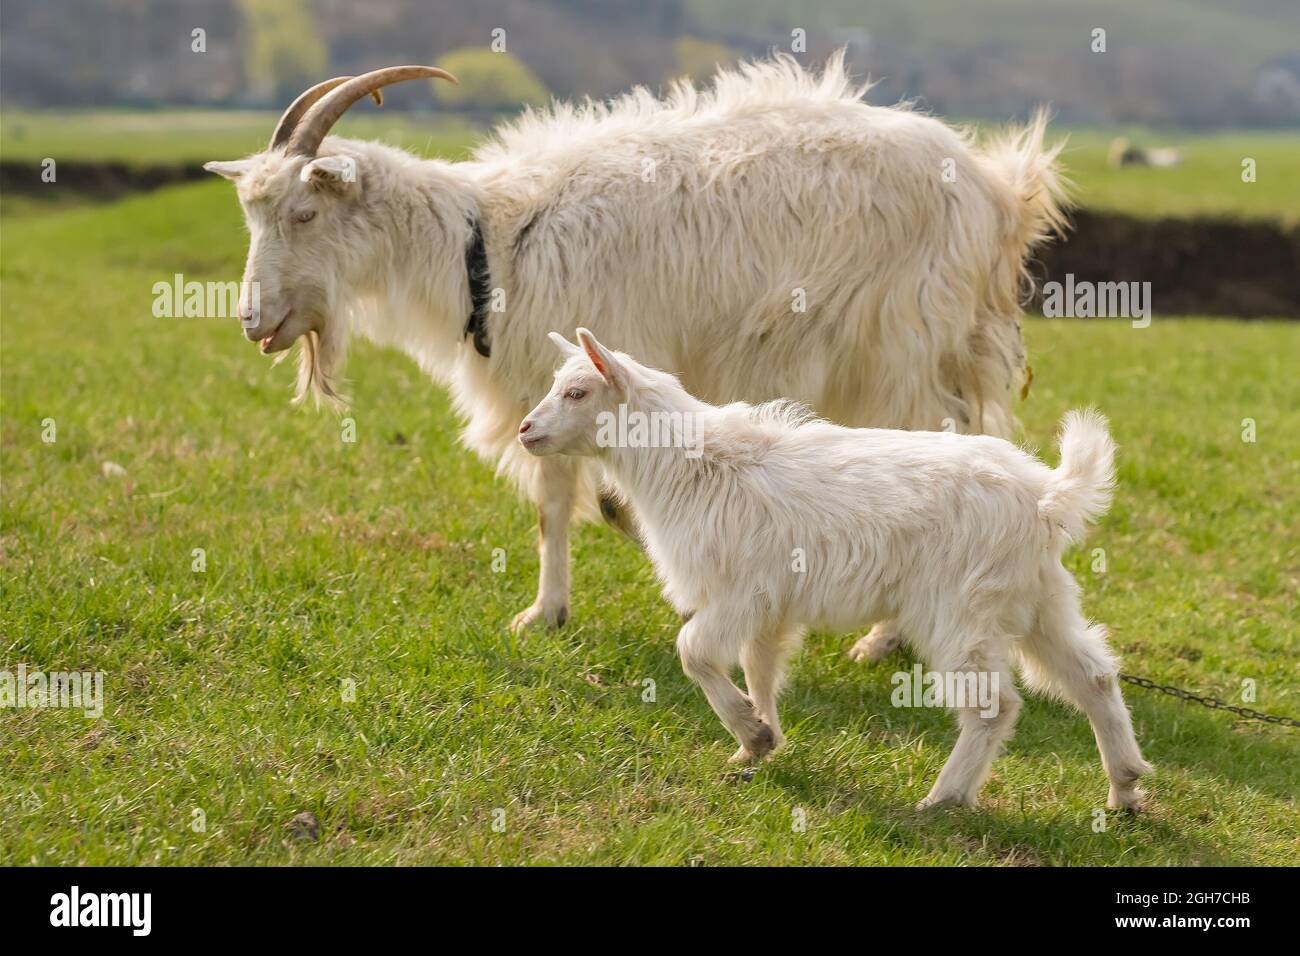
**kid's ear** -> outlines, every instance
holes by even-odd
[[[238,160],[236,161],[213,161],[204,164],[203,168],[207,171],[214,173],[232,181],[238,180],[247,170],[251,164],[249,160]]]
[[[301,181],[309,184],[316,189],[343,192],[349,184],[355,184],[358,180],[356,159],[346,156],[327,156],[314,159],[303,167],[300,174]]]
[[[580,345],[607,383],[620,387],[625,386],[627,380],[626,371],[612,352],[599,343],[591,332],[584,328],[578,328],[576,333]]]
[[[566,339],[558,332],[553,331],[547,334],[549,338],[566,357],[569,356],[583,354],[583,350]]]

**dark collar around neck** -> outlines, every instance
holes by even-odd
[[[466,249],[465,260],[472,306],[462,337],[473,336],[473,343],[477,352],[484,357],[490,357],[490,345],[487,333],[487,324],[491,295],[490,272],[480,219],[476,215],[471,221],[472,234],[470,242]]]

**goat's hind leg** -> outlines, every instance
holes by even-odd
[[[847,653],[855,662],[876,662],[882,660],[903,645],[904,639],[896,621],[882,621],[875,624],[869,632],[858,640]]]

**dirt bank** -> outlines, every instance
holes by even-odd
[[[1039,286],[1053,280],[1063,283],[1071,272],[1075,282],[1149,282],[1154,316],[1199,314],[1250,317],[1300,317],[1300,228],[1285,229],[1277,223],[1204,218],[1150,220],[1108,212],[1076,211],[1075,227],[1065,241],[1039,251],[1031,270]]]
[[[42,179],[43,169],[39,162],[0,160],[0,192],[38,199],[44,198],[57,199],[60,193],[72,193],[88,199],[115,199],[132,193],[148,191],[164,186],[196,180],[210,176],[199,164],[162,164],[140,165],[121,162],[59,160],[54,170],[55,180],[49,183]]]

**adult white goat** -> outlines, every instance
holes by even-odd
[[[809,626],[840,630],[895,614],[913,649],[935,669],[986,687],[983,699],[954,702],[962,726],[956,747],[921,807],[942,804],[972,805],[997,751],[1013,729],[1021,703],[1010,670],[1016,660],[1031,686],[1057,693],[1081,707],[1090,719],[1110,785],[1108,806],[1139,810],[1143,797],[1136,779],[1150,770],[1136,742],[1104,628],[1083,619],[1075,580],[1060,562],[1063,551],[1111,502],[1114,445],[1097,413],[1071,413],[1063,420],[1060,468],[1051,469],[1002,438],[845,427],[813,420],[791,403],[709,405],[690,395],[674,377],[610,351],[580,327],[580,348],[553,334],[565,357],[550,392],[520,425],[519,443],[532,454],[594,456],[610,470],[640,516],[645,543],[670,601],[681,611],[695,612],[677,638],[682,664],[741,747],[732,760],[758,760],[783,743],[776,704],[787,659]],[[739,662],[744,668],[747,696],[727,676]]]
[[[627,530],[633,523],[588,464],[567,459],[533,460],[514,442],[518,421],[550,387],[547,330],[592,326],[658,366],[674,369],[689,388],[709,401],[795,399],[844,424],[957,430],[1008,434],[1015,424],[1010,405],[1025,368],[1017,302],[1023,262],[1031,246],[1062,225],[1061,190],[1041,113],[1027,128],[982,150],[938,120],[905,109],[867,106],[836,56],[819,77],[783,57],[721,73],[709,93],[682,82],[662,101],[641,88],[607,105],[590,103],[525,113],[464,163],[421,160],[387,145],[324,137],[349,105],[397,80],[450,75],[430,67],[396,67],[324,83],[304,93],[285,113],[267,150],[241,161],[208,163],[206,168],[235,181],[251,235],[244,285],[260,291],[240,304],[246,335],[271,354],[302,338],[298,395],[335,396],[334,378],[351,331],[404,350],[450,389],[466,422],[465,442],[517,482],[539,507],[541,567],[538,597],[513,623],[564,622],[569,602],[568,523],[600,506],[608,521]],[[878,629],[878,650],[893,645],[892,632]]]

